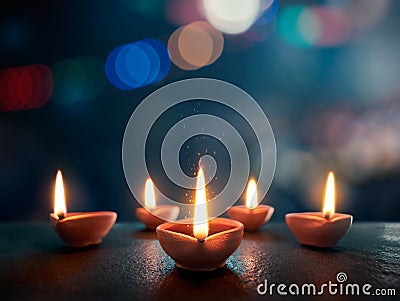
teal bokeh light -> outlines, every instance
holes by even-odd
[[[104,66],[102,62],[95,57],[89,56],[84,56],[82,57],[66,59],[56,63],[51,67],[54,77],[54,90],[52,99],[59,104],[69,104],[81,101],[87,101],[95,99],[103,90],[105,86]]]
[[[294,5],[285,8],[280,12],[278,16],[277,27],[277,32],[280,37],[286,42],[293,46],[302,47],[308,47],[312,44],[305,38],[300,29],[299,22],[301,16],[305,11],[307,7],[300,5]]]

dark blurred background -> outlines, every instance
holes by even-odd
[[[0,116],[0,220],[46,220],[52,208],[52,194],[56,169],[63,169],[69,211],[113,210],[118,212],[120,220],[135,220],[134,209],[139,205],[130,193],[123,174],[121,158],[121,144],[126,124],[134,109],[147,95],[166,84],[185,78],[206,77],[221,79],[241,87],[257,100],[268,116],[275,134],[278,154],[277,169],[271,188],[264,202],[275,207],[274,221],[282,221],[286,212],[320,210],[326,172],[334,169],[337,179],[337,211],[351,213],[356,220],[400,220],[400,34],[400,1],[380,0],[280,1],[278,12],[276,1],[261,1],[262,6],[250,30],[239,34],[224,34],[224,46],[221,56],[212,64],[192,70],[172,64],[168,74],[159,82],[132,90],[119,90],[106,79],[104,66],[109,53],[120,45],[146,38],[154,38],[167,45],[171,35],[181,26],[200,20],[206,21],[200,0],[178,0],[52,1],[48,0],[28,1],[2,0],[0,6],[0,96],[2,104]],[[49,68],[54,84],[51,94],[39,108],[13,106],[11,69],[40,63]],[[198,149],[204,149],[202,139]],[[196,152],[196,141],[191,148]]]

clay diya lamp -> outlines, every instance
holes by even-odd
[[[54,201],[54,213],[50,213],[50,222],[55,231],[66,244],[71,247],[86,247],[100,244],[102,240],[108,233],[116,221],[117,215],[115,212],[108,211],[88,212],[79,212],[67,213],[66,207],[64,187],[61,171],[58,171],[56,179]]]
[[[290,230],[301,244],[309,246],[320,247],[331,247],[335,246],[348,230],[352,224],[353,217],[348,214],[335,213],[335,181],[333,172],[330,172],[328,176],[325,191],[323,211],[319,212],[289,213],[285,216],[286,222]]]
[[[252,231],[257,231],[261,226],[269,221],[273,214],[274,210],[273,206],[263,205],[258,205],[257,194],[257,186],[255,180],[251,179],[247,185],[246,194],[246,205],[234,206],[228,209],[227,213],[230,218],[234,219],[244,224],[245,230]]]
[[[148,230],[153,230],[157,228],[157,226],[168,221],[175,221],[180,213],[180,210],[178,206],[168,205],[156,205],[154,188],[152,180],[150,178],[146,180],[145,189],[145,208],[137,208],[135,212],[138,219],[145,225]]]
[[[157,227],[156,232],[161,246],[168,255],[174,260],[177,267],[192,271],[211,271],[223,267],[230,256],[239,246],[243,238],[244,228],[243,224],[234,220],[223,218],[218,218],[208,221],[204,174],[200,167],[197,179],[195,202],[194,218],[165,223]]]

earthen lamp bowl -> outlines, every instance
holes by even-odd
[[[327,247],[334,247],[344,235],[350,227],[352,223],[353,217],[347,214],[335,213],[328,219],[324,217],[322,212],[306,212],[302,213],[291,213],[285,215],[286,222],[289,228],[299,242],[304,245],[324,248]]]
[[[138,219],[145,225],[148,230],[155,230],[159,225],[169,221],[175,221],[179,215],[180,211],[179,206],[167,205],[159,205],[153,210],[149,210],[142,207],[137,208],[135,212]]]
[[[67,213],[64,218],[59,218],[56,214],[52,213],[50,215],[50,221],[52,226],[61,239],[69,246],[80,248],[100,244],[103,238],[107,235],[117,219],[117,215],[115,212],[107,211],[100,211],[96,212],[79,212]]]
[[[273,206],[263,205],[259,205],[253,209],[248,209],[246,206],[242,205],[240,206],[234,206],[228,209],[227,214],[233,219],[241,222],[244,226],[246,231],[257,231],[261,226],[269,221],[273,214],[274,210]]]
[[[193,271],[211,271],[223,267],[226,261],[239,246],[243,238],[244,228],[243,224],[235,220],[223,218],[217,218],[209,222],[209,234],[204,240],[200,241],[193,236],[193,225],[191,220],[181,220],[176,223],[171,222],[160,225],[156,228],[157,237],[164,251],[174,260],[177,267]]]

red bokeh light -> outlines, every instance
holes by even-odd
[[[52,74],[48,66],[40,64],[31,65],[22,67],[4,69],[0,71],[0,111],[6,112],[9,111],[15,111],[28,110],[41,107],[50,99],[53,89],[54,83]]]

